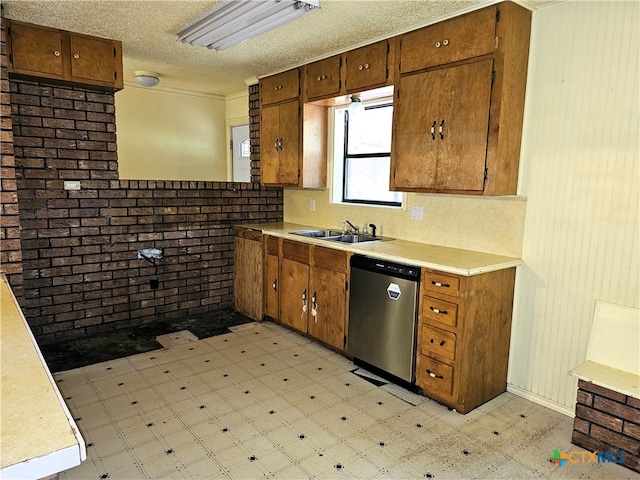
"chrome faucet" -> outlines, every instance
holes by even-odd
[[[353,234],[358,235],[359,233],[359,228],[355,226],[350,222],[346,219],[343,219],[342,224],[342,228],[343,234],[348,233],[346,225],[350,227]]]

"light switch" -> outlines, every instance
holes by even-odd
[[[81,188],[80,181],[64,181],[64,190],[80,190]]]

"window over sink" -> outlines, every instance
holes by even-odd
[[[333,202],[338,203],[401,207],[403,193],[389,191],[390,161],[393,107],[392,99],[386,98],[364,103],[364,109],[355,114],[351,113],[347,106],[335,107],[333,118],[334,149],[333,164]]]

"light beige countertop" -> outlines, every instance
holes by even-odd
[[[0,416],[0,477],[9,479],[28,478],[43,478],[78,465],[86,458],[85,444],[73,419],[57,388],[4,274],[0,278]]]
[[[295,235],[291,232],[306,230],[328,229],[329,228],[289,223],[262,223],[258,224],[242,224],[237,226],[261,231],[270,235],[348,251],[376,258],[410,264],[416,266],[430,268],[444,272],[468,276],[515,267],[523,264],[522,259],[467,250],[420,243],[396,239],[391,240],[349,244]]]

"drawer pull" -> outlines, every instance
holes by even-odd
[[[448,311],[444,310],[440,310],[432,306],[430,306],[429,309],[435,313],[443,315],[447,315],[448,313]]]
[[[282,89],[284,87],[281,85],[279,85],[275,87],[275,88],[273,89],[277,91]]]
[[[441,347],[445,345],[445,340],[441,340],[439,344],[440,347],[441,345]],[[432,344],[436,341],[432,338],[430,340],[431,345]]]
[[[444,376],[436,374],[436,373],[431,371],[427,369],[426,371],[430,377],[438,379],[444,379]]]
[[[439,287],[450,288],[450,284],[433,281],[432,280],[432,285]]]

